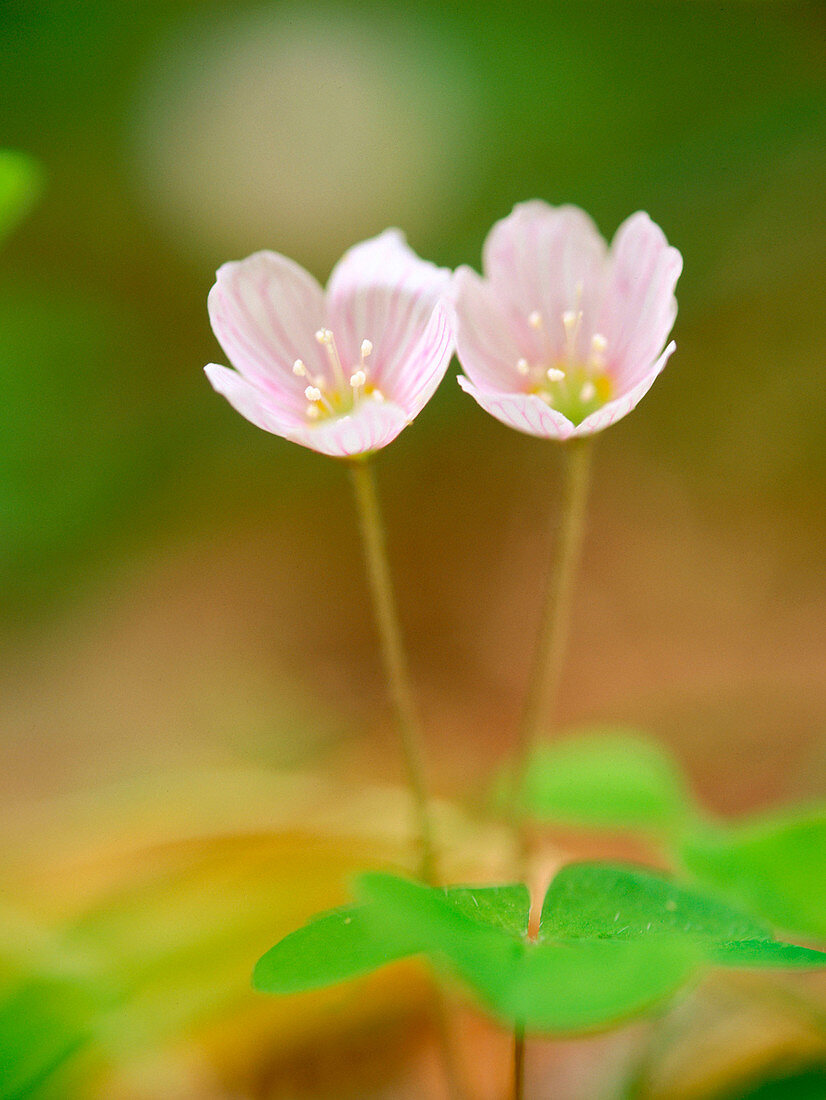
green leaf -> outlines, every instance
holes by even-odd
[[[691,974],[699,960],[693,945],[675,939],[670,942],[647,940],[634,943],[578,942],[530,942],[522,935],[510,934],[499,921],[490,924],[479,910],[472,917],[466,909],[460,912],[452,902],[451,892],[437,891],[388,875],[368,875],[359,880],[359,892],[373,903],[376,920],[420,931],[429,943],[428,951],[459,974],[497,1016],[511,1024],[518,1022],[529,1031],[578,1032],[604,1027],[642,1012],[676,991]]]
[[[28,212],[38,198],[43,186],[43,174],[39,164],[26,154],[8,149],[0,149],[0,241],[11,232],[18,223]]]
[[[286,994],[320,988],[367,973],[387,963],[425,950],[420,936],[400,934],[390,926],[381,926],[370,920],[365,907],[347,906],[323,913],[276,944],[257,962],[253,976],[253,987],[262,992]]]
[[[767,925],[737,911],[720,901],[678,886],[671,880],[637,867],[593,862],[569,864],[557,874],[549,887],[542,910],[540,928],[545,937],[608,937],[614,939],[633,939],[643,935],[664,933],[690,936],[710,943],[724,943],[744,939],[771,939],[771,930]]]
[[[691,813],[691,801],[683,778],[670,756],[656,744],[629,730],[593,730],[552,745],[541,746],[533,755],[525,772],[520,799],[522,807],[535,819],[601,828],[673,830]]]
[[[312,989],[356,976],[403,956],[424,953],[438,966],[457,974],[498,1018],[532,1031],[579,1032],[608,1026],[645,1011],[673,994],[708,962],[729,966],[826,966],[826,954],[774,941],[770,927],[712,895],[678,886],[669,879],[635,867],[584,862],[564,868],[552,882],[543,904],[538,939],[528,940],[529,895],[525,886],[431,888],[393,875],[376,873],[361,876],[355,888],[362,905],[331,911],[285,938],[259,961],[253,983],[261,991],[286,993]]]
[[[380,927],[389,924],[398,929],[406,929],[411,937],[417,934],[428,954],[438,962],[447,962],[475,987],[490,1004],[498,1002],[512,981],[513,968],[524,953],[524,932],[527,928],[530,901],[527,889],[519,886],[499,888],[478,908],[466,905],[468,895],[477,892],[469,888],[461,889],[458,904],[453,903],[451,891],[434,889],[388,874],[373,873],[361,876],[357,883],[357,893],[371,905],[371,917]],[[516,931],[496,915],[496,895],[506,898],[506,909],[512,914],[514,891],[520,894],[523,905],[524,920],[520,920],[521,929]]]
[[[527,935],[530,906],[530,893],[524,885],[515,885],[488,887],[447,887],[445,893],[453,908],[480,923],[500,928],[514,935]]]
[[[90,993],[76,982],[54,979],[37,979],[33,978],[6,992],[0,1003],[0,1100],[19,1100],[32,1095],[76,1053],[90,1041],[96,1006]]]
[[[541,913],[540,932],[544,938],[592,938],[625,941],[656,937],[678,938],[695,943],[709,961],[728,966],[826,967],[826,953],[776,941],[768,925],[731,906],[716,896],[678,885],[670,879],[639,868],[602,863],[577,863],[563,868],[551,883]]]
[[[634,942],[616,942],[589,940],[527,945],[522,967],[498,1003],[490,1006],[507,1022],[521,1021],[527,1030],[535,1032],[576,1033],[603,1029],[644,1013],[674,995],[693,975],[699,962],[694,946],[686,942],[645,939]]]
[[[692,873],[761,915],[777,927],[826,940],[826,806],[821,805],[757,818],[729,827],[694,829],[682,839],[678,854]]]
[[[273,993],[291,993],[319,988],[362,975],[389,962],[426,951],[434,946],[416,922],[400,925],[376,918],[369,906],[348,906],[323,913],[283,939],[260,959],[254,970],[253,985],[258,991]],[[498,928],[515,936],[527,931],[529,896],[525,886],[506,887],[450,888],[447,893],[451,900],[449,914],[461,920],[463,916],[481,926]],[[389,876],[365,876],[368,887],[373,878],[382,879]],[[396,883],[413,886],[400,879],[391,879]]]
[[[816,1066],[792,1075],[747,1086],[745,1090],[728,1093],[720,1100],[822,1100],[826,1093],[826,1067]]]

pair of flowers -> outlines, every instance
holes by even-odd
[[[208,300],[213,330],[236,371],[212,363],[205,369],[212,384],[245,417],[260,428],[326,454],[342,458],[367,455],[391,442],[419,413],[440,384],[455,349],[464,371],[458,382],[486,410],[507,425],[533,435],[561,440],[596,433],[625,415],[640,401],[664,366],[675,345],[663,346],[677,314],[674,288],[682,267],[682,257],[645,213],[633,214],[618,230],[609,250],[588,214],[572,206],[554,208],[536,200],[516,206],[512,214],[494,225],[483,247],[483,278],[465,266],[452,273],[418,258],[395,228],[350,249],[333,270],[326,291],[295,262],[269,251],[221,266]]]

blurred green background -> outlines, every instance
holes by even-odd
[[[399,224],[419,254],[449,266],[478,263],[485,232],[518,201],[533,197],[585,206],[608,237],[631,211],[646,208],[684,255],[674,358],[642,406],[602,438],[562,707],[565,722],[633,721],[674,746],[711,808],[728,813],[826,792],[826,510],[826,328],[826,9],[819,3],[601,2],[223,3],[6,0],[0,7],[0,144],[32,154],[43,168],[43,194],[0,251],[0,348],[7,388],[0,409],[0,637],[0,798],[8,892],[27,919],[54,923],[110,910],[121,883],[100,872],[101,853],[174,843],[198,833],[236,838],[278,829],[289,802],[289,830],[319,832],[314,798],[287,782],[270,821],[265,794],[276,770],[346,785],[398,780],[346,477],[337,464],[253,429],[209,389],[201,366],[226,360],[209,331],[205,301],[217,264],[265,246],[291,255],[324,280],[345,246]],[[428,730],[432,783],[442,795],[478,791],[510,745],[525,678],[558,473],[554,445],[509,433],[462,394],[450,374],[432,404],[378,463],[401,604]],[[337,854],[285,926],[342,892],[349,863],[364,861],[364,813],[351,807],[355,851]],[[216,1057],[198,1051],[211,1083],[179,1086],[122,1084],[123,1096],[227,1096]],[[237,977],[274,938],[267,910],[285,893],[277,883],[260,898],[259,937],[236,945]],[[117,871],[130,885],[135,928],[145,917],[141,859]],[[282,1096],[270,1079],[244,1095]],[[220,981],[204,968],[198,980],[208,990]],[[140,1050],[166,1050],[159,1035]]]

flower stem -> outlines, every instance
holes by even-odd
[[[424,774],[421,732],[415,707],[388,562],[385,536],[371,463],[369,459],[348,462],[355,494],[376,621],[389,693],[394,710],[417,821],[420,871],[423,881],[434,886],[437,878],[432,832]]]
[[[517,825],[521,816],[518,807],[519,792],[531,753],[543,732],[552,725],[566,654],[575,577],[580,560],[591,466],[592,439],[585,437],[572,439],[564,445],[564,471],[556,554],[548,580],[537,646],[517,740],[515,756],[515,777],[512,789],[511,817]]]
[[[552,726],[567,646],[575,578],[581,555],[591,464],[592,440],[585,437],[569,441],[564,448],[565,466],[556,553],[548,581],[534,662],[517,739],[513,780],[510,792],[509,815],[519,835],[519,877],[525,877],[528,871],[529,845],[520,804],[520,796],[531,754],[544,730]],[[513,1100],[524,1100],[525,1039],[524,1028],[518,1023],[514,1029]]]

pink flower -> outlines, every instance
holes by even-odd
[[[236,370],[210,363],[205,369],[211,384],[248,420],[265,430],[325,454],[340,457],[363,456],[390,443],[426,404],[442,379],[452,354],[453,340],[448,308],[442,300],[449,287],[450,273],[418,258],[407,245],[400,231],[393,229],[350,249],[332,271],[326,293],[304,269],[277,253],[261,251],[241,261],[221,265],[207,303],[213,331]]]
[[[619,228],[609,250],[589,216],[575,206],[552,207],[539,200],[517,205],[511,215],[495,224],[486,240],[483,253],[484,279],[465,266],[454,277],[457,354],[466,376],[458,378],[461,385],[486,410],[507,425],[529,434],[562,440],[593,434],[626,415],[641,400],[665,365],[676,344],[663,347],[678,311],[673,291],[682,267],[682,257],[645,213],[632,214]]]

